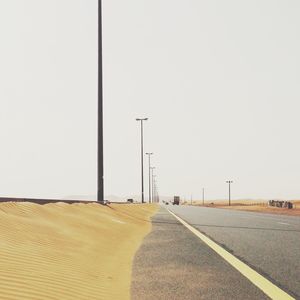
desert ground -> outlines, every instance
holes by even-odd
[[[275,214],[279,214],[295,216],[300,216],[300,200],[291,200],[295,208],[291,209],[274,207],[267,206],[267,200],[245,200],[231,200],[231,206],[228,205],[228,201],[220,200],[210,201],[204,205],[205,207],[220,208],[238,210],[258,212]],[[191,204],[197,206],[202,206],[202,201],[195,200]],[[192,205],[187,201],[184,203],[187,205]]]
[[[53,300],[84,299],[88,300],[111,299],[130,299],[131,272],[134,255],[146,234],[150,232],[151,228],[150,218],[158,208],[154,205],[138,205],[134,204],[114,205],[105,206],[97,204],[72,204],[61,203],[41,205],[25,202],[17,203],[9,202],[0,204],[0,298],[10,300],[42,300],[46,299]]]

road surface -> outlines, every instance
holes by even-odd
[[[147,236],[134,261],[132,288],[132,299],[254,299],[269,299],[265,294],[209,247],[175,219],[166,209],[162,208],[160,212],[153,218],[153,228],[151,233]],[[170,210],[216,242],[258,272],[296,299],[300,299],[300,217],[295,217],[209,208],[182,206],[165,206]]]

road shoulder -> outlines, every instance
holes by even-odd
[[[144,240],[142,245],[136,254],[134,260],[132,273],[131,296],[133,300],[138,299],[187,299],[247,299],[251,300],[260,299],[269,299],[263,293],[226,262],[182,225],[165,209],[161,208],[157,214],[152,218],[152,231]]]

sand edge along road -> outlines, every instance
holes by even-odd
[[[155,205],[135,205],[129,204],[104,206],[97,204],[72,204],[61,203],[41,205],[23,202],[19,203],[0,203],[0,283],[1,299],[20,299],[24,300],[45,299],[88,299],[130,299],[130,289],[132,265],[134,256],[144,238],[151,230],[151,217],[159,208]]]

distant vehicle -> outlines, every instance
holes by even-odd
[[[179,205],[180,203],[180,197],[178,196],[174,196],[173,205]]]
[[[128,204],[129,203],[133,203],[133,199],[127,199]]]

